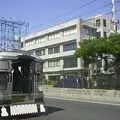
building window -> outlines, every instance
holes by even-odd
[[[101,36],[101,32],[97,32],[97,38],[100,38]]]
[[[44,61],[43,64],[43,68],[46,68],[46,61]]]
[[[40,50],[38,48],[36,51],[36,55],[39,55],[37,56],[41,55],[40,52]]]
[[[48,36],[49,40],[54,39],[54,35],[52,34]]]
[[[40,43],[46,40],[46,37],[44,35],[43,37],[37,38],[35,41],[36,44]]]
[[[45,55],[45,49],[42,49],[40,52],[41,57],[43,55]]]
[[[29,42],[27,42],[26,41],[25,46],[29,46]]]
[[[49,68],[53,66],[53,63],[50,59],[48,62],[48,66]]]
[[[45,49],[37,49],[36,51],[36,55],[40,56],[45,55]]]
[[[33,50],[29,51],[28,52],[29,55],[34,55],[35,51]]]
[[[40,42],[39,39],[36,39],[36,44],[38,44]]]
[[[28,41],[24,44],[27,46],[30,46],[34,44],[35,42],[35,40],[30,40],[32,41]]]
[[[60,52],[60,48],[61,47],[57,46],[55,47],[54,48],[54,53],[59,53]]]
[[[76,47],[76,41],[75,40],[70,42],[69,42],[63,45],[63,51],[70,51],[75,49]]]
[[[64,58],[64,68],[72,68],[77,67],[77,58],[76,58],[72,56]]]
[[[40,38],[39,41],[40,42],[42,42],[46,40],[46,36],[44,36]]]
[[[63,34],[64,36],[72,34],[75,34],[77,31],[76,27],[70,27],[72,28],[68,28],[64,30]]]
[[[106,27],[106,20],[104,18],[103,23],[104,27]]]
[[[21,48],[23,48],[23,42],[21,42]]]
[[[53,48],[48,48],[48,54],[53,54]]]
[[[49,68],[54,67],[59,67],[60,65],[60,60],[56,59],[57,60],[48,60],[48,66]]]
[[[60,33],[56,33],[55,35],[54,33],[54,38],[58,38],[62,35]]]
[[[104,37],[106,38],[107,37],[107,33],[105,31],[104,33]]]
[[[60,33],[61,32],[55,32],[57,33],[53,33],[49,34],[48,38],[49,40],[59,38],[61,36]]]
[[[96,29],[89,27],[84,25],[83,28],[81,28],[80,32],[82,39],[94,39],[96,36]]]
[[[100,19],[96,20],[96,26],[99,27],[100,27]]]
[[[48,48],[48,54],[59,53],[60,51],[60,46],[54,46],[56,47],[52,47]]]

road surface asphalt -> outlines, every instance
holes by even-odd
[[[46,98],[45,102],[46,104],[47,113],[46,115],[42,115],[38,117],[29,118],[21,119],[24,120],[120,120],[120,106],[118,106],[102,104],[93,103],[81,102],[66,100],[62,100],[50,98]]]

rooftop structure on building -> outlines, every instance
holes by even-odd
[[[111,33],[115,32],[114,27],[114,25],[112,21],[112,17],[111,16],[107,16],[99,14],[100,15],[93,16],[87,19],[91,24],[97,28],[98,37],[106,37],[110,35]]]

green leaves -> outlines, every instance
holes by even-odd
[[[116,57],[116,56],[120,55],[120,34],[114,34],[112,35],[108,38],[93,39],[89,40],[83,40],[82,44],[81,42],[80,44],[80,48],[77,49],[75,53],[76,58],[77,57],[81,57],[85,59],[93,59],[98,56],[101,56],[103,54],[111,54]]]
[[[89,56],[94,56],[94,48],[93,50],[94,45],[92,40],[85,40],[81,43],[80,44],[80,48],[77,49],[75,55],[77,56],[75,57],[89,58]]]

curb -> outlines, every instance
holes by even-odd
[[[74,99],[62,97],[54,96],[45,96],[45,98],[52,99],[60,100],[71,101],[81,102],[86,103],[96,104],[107,105],[116,106],[120,106],[120,102],[108,101],[97,100],[93,100],[89,99],[91,100],[87,99]]]

